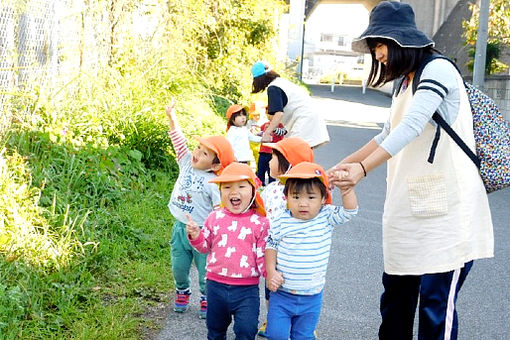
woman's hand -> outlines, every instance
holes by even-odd
[[[338,187],[344,190],[354,187],[365,175],[362,165],[358,162],[359,163],[347,163],[343,164],[341,163],[328,170],[327,172],[330,179],[330,184]]]
[[[200,233],[200,229],[197,223],[193,220],[189,214],[187,214],[186,217],[187,217],[187,221],[186,230],[189,237],[193,241],[197,239]]]

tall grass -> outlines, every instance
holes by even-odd
[[[1,223],[0,228],[0,339],[137,339],[144,321],[141,317],[145,306],[163,301],[173,288],[169,257],[169,246],[172,218],[166,207],[177,171],[168,135],[164,107],[172,97],[177,98],[179,122],[192,148],[195,142],[192,136],[217,134],[225,132],[225,123],[216,106],[226,100],[185,76],[181,79],[165,71],[168,66],[161,62],[151,69],[137,68],[123,74],[112,68],[93,78],[86,76],[76,80],[82,84],[79,91],[72,94],[59,93],[57,97],[49,98],[38,97],[19,106],[30,109],[31,115],[17,114],[15,123],[1,143],[0,174]]]
[[[0,209],[1,213],[0,228],[2,232],[0,236],[0,253],[7,254],[6,261],[14,261],[19,258],[25,259],[31,265],[55,270],[68,265],[76,254],[84,252],[85,248],[94,244],[90,242],[80,243],[75,234],[83,231],[83,225],[89,212],[82,215],[70,216],[69,211],[69,205],[63,215],[57,215],[53,209],[47,210],[40,206],[39,201],[41,190],[36,187],[31,186],[31,179],[25,164],[25,159],[16,152],[7,156],[5,147],[0,153]],[[56,206],[54,200],[52,207]]]

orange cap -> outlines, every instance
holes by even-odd
[[[226,116],[227,120],[230,120],[231,116],[235,113],[241,111],[243,108],[243,106],[236,104],[234,104],[229,107],[226,112]]]
[[[314,156],[313,151],[309,144],[302,139],[298,137],[287,137],[276,143],[265,143],[262,145],[278,150],[284,156],[291,165],[293,167],[302,162],[314,162]]]
[[[216,173],[221,173],[222,170],[230,164],[235,161],[234,151],[230,142],[223,136],[211,136],[209,137],[195,137],[201,144],[215,152],[219,160],[221,165],[221,169]]]
[[[235,182],[244,180],[248,180],[254,188],[256,209],[258,213],[264,216],[266,215],[262,199],[257,189],[258,189],[261,183],[257,176],[254,173],[250,166],[243,163],[233,162],[224,169],[220,175],[208,181],[214,183],[218,183]]]
[[[329,189],[329,182],[324,170],[321,166],[315,163],[307,162],[301,162],[295,166],[290,169],[287,173],[279,177],[280,181],[284,184],[288,178],[295,178],[304,179],[319,178],[326,188],[327,192],[327,196],[325,202],[327,204],[331,204],[332,200],[331,193]]]

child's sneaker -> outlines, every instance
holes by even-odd
[[[261,337],[267,338],[266,328],[267,326],[267,320],[266,320],[259,329],[257,334]],[[316,340],[318,338],[316,329],[315,331],[314,329],[314,336]]]
[[[266,330],[267,324],[267,320],[266,320],[259,329],[258,332],[258,334],[259,336],[267,338]]]
[[[191,294],[190,289],[185,289],[187,290],[177,290],[174,305],[174,311],[179,313],[183,313],[184,312],[188,309],[189,305],[189,298]]]
[[[199,314],[199,318],[202,319],[206,319],[207,307],[207,299],[205,295],[202,295],[201,297]]]

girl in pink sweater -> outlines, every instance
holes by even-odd
[[[208,339],[224,339],[233,315],[236,339],[254,339],[256,335],[259,315],[259,276],[265,275],[264,262],[265,243],[269,227],[269,223],[265,216],[262,200],[257,190],[259,183],[258,179],[248,165],[240,163],[232,163],[224,169],[220,175],[209,182],[219,183],[222,207],[210,213],[202,229],[188,216],[187,232],[190,244],[201,253],[209,252],[206,267],[208,308],[206,318],[208,333]]]

